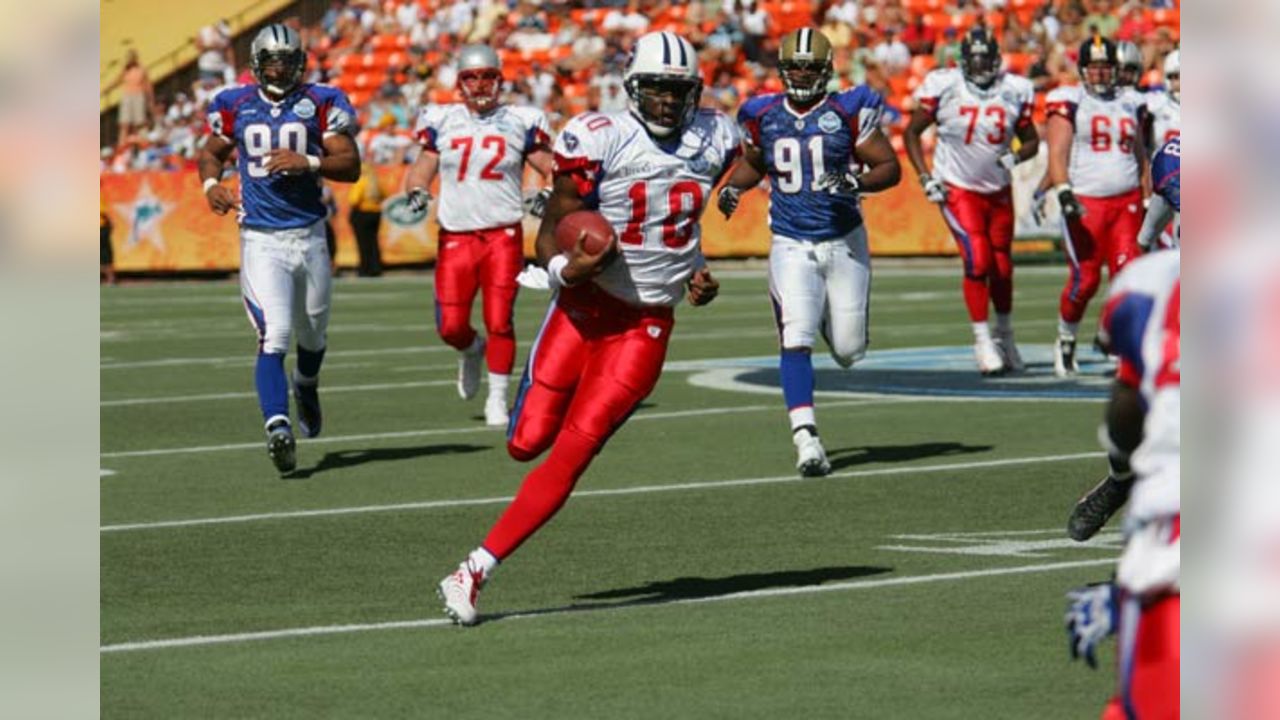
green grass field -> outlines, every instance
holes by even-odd
[[[101,298],[101,705],[104,718],[500,717],[549,718],[1095,718],[1114,684],[1109,643],[1099,672],[1069,662],[1061,621],[1067,588],[1109,575],[1116,534],[1073,547],[1062,529],[1071,504],[1105,469],[1095,439],[1105,378],[1056,384],[1042,358],[1053,333],[1061,267],[1031,268],[1018,275],[1016,329],[1032,364],[1027,378],[983,382],[972,369],[957,269],[935,263],[880,263],[874,284],[871,357],[846,374],[821,361],[817,415],[836,472],[829,478],[799,480],[772,364],[776,341],[762,273],[726,269],[721,298],[707,308],[680,307],[666,372],[658,388],[592,465],[563,511],[501,568],[480,598],[487,622],[468,630],[446,624],[432,586],[481,540],[528,469],[506,457],[503,433],[482,427],[480,401],[459,401],[454,388],[455,355],[434,336],[429,275],[337,282],[323,383],[324,436],[299,443],[299,472],[282,480],[266,457],[252,381],[254,342],[233,282],[163,283],[104,288]],[[516,307],[521,360],[545,310],[547,295],[526,290]]]

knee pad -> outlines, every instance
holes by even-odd
[[[509,456],[518,462],[528,462],[538,457],[545,448],[535,449],[529,449],[517,445],[514,439],[508,441],[507,445],[507,449]]]
[[[269,354],[279,354],[283,355],[287,353],[289,349],[291,336],[291,329],[287,327],[282,328],[273,326],[269,324],[261,337],[261,352]]]
[[[864,358],[866,354],[866,341],[859,341],[851,348],[832,348],[832,357],[841,368],[848,369],[858,361]]]

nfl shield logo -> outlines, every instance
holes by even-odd
[[[841,124],[839,116],[832,111],[828,111],[819,118],[818,124],[820,129],[824,132],[829,134],[837,131]]]
[[[299,119],[308,119],[314,116],[316,111],[316,107],[312,101],[308,98],[303,98],[296,103],[293,108],[293,112]]]

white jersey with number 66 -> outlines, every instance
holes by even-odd
[[[1074,128],[1068,172],[1069,180],[1077,195],[1089,197],[1109,197],[1131,191],[1139,186],[1139,164],[1133,150],[1140,131],[1140,112],[1146,103],[1139,92],[1128,89],[1118,91],[1113,98],[1102,98],[1087,92],[1079,85],[1055,88],[1046,98],[1046,108],[1049,116],[1058,115],[1069,120]]]

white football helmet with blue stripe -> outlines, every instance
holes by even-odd
[[[702,88],[702,82],[696,50],[688,40],[672,32],[653,32],[640,37],[636,42],[629,62],[624,74],[624,85],[629,97],[629,109],[654,137],[666,138],[680,131],[692,121],[699,105]]]

